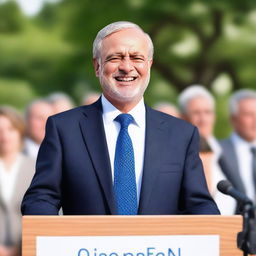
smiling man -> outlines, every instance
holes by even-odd
[[[99,79],[102,89],[101,99],[91,105],[81,107],[50,117],[46,127],[46,135],[39,152],[36,174],[23,200],[22,209],[23,214],[56,215],[61,206],[64,214],[75,215],[93,214],[98,215],[114,214],[123,215],[150,214],[219,214],[218,209],[209,194],[198,152],[198,132],[196,128],[186,122],[166,114],[154,110],[145,105],[143,96],[150,79],[150,71],[153,59],[153,45],[149,36],[138,25],[128,22],[115,22],[105,27],[97,34],[93,47],[93,62],[96,75]]]

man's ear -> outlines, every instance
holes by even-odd
[[[153,59],[152,59],[149,61],[150,63],[149,62],[150,66],[151,67],[153,63]]]
[[[97,58],[94,58],[93,61],[94,70],[97,77],[99,76],[99,71],[100,65]]]
[[[234,125],[235,127],[236,119],[236,115],[230,115],[229,120],[233,127]]]

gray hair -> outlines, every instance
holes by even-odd
[[[149,43],[149,58],[152,59],[153,59],[153,55],[154,49],[153,43],[149,35],[143,31],[143,29],[136,24],[131,22],[125,21],[119,21],[110,24],[106,26],[98,32],[98,33],[93,43],[93,58],[99,59],[100,57],[100,53],[103,39],[113,33],[123,29],[131,28],[135,28],[143,32],[148,39]]]
[[[96,101],[101,95],[99,92],[94,91],[90,91],[88,92],[83,96],[82,100],[81,104],[82,102],[82,105],[87,105],[92,103]]]
[[[212,104],[213,108],[215,108],[215,102],[214,98],[208,90],[206,89],[201,85],[192,85],[190,86],[184,90],[183,91],[179,96],[178,101],[181,113],[184,114],[188,113],[187,112],[187,106],[189,101],[196,98],[201,97],[208,99],[211,104]]]
[[[178,112],[177,106],[176,108],[175,104],[173,104],[167,101],[159,101],[161,102],[157,102],[154,106],[154,107],[152,108],[157,109],[164,107],[171,107],[177,110]]]
[[[54,104],[55,102],[62,101],[62,100],[67,102],[68,103],[73,106],[74,104],[73,99],[72,101],[71,97],[66,94],[62,92],[55,92],[51,94],[45,99],[51,104]]]
[[[240,101],[246,99],[255,99],[256,101],[256,91],[251,89],[243,89],[239,90],[232,95],[229,100],[229,107],[230,115],[234,115],[237,114],[238,110],[238,106]]]

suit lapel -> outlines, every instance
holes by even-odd
[[[89,153],[101,187],[103,191],[111,213],[115,215],[116,211],[114,199],[112,180],[111,168],[108,151],[104,128],[102,117],[102,111],[101,98],[94,105],[89,106],[84,109],[84,115],[80,121],[80,126],[84,139],[86,145]]]
[[[164,120],[159,120],[159,116],[156,116],[153,110],[147,107],[146,108],[146,129],[145,146],[144,163],[142,181],[140,196],[139,207],[138,214],[143,214],[143,213],[147,207],[148,202],[151,196],[151,193],[155,183],[158,174],[157,169],[159,169],[160,164],[161,160],[157,157],[161,151],[161,146],[166,139],[165,133],[163,128]]]
[[[228,180],[238,189],[243,192],[245,192],[245,188],[242,182],[242,180],[239,172],[238,161],[234,146],[231,140],[232,139],[228,139],[225,144],[224,152],[224,156],[221,157],[220,161],[220,166],[224,168],[223,169],[224,172]],[[223,163],[222,165],[221,161],[224,161],[227,168],[223,167]]]

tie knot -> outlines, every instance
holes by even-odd
[[[130,124],[134,119],[133,119],[132,115],[128,114],[122,114],[118,115],[115,119],[115,121],[119,122],[121,126],[121,128],[128,128],[128,127]]]
[[[255,155],[256,157],[256,147],[251,147],[251,151],[254,157]]]

